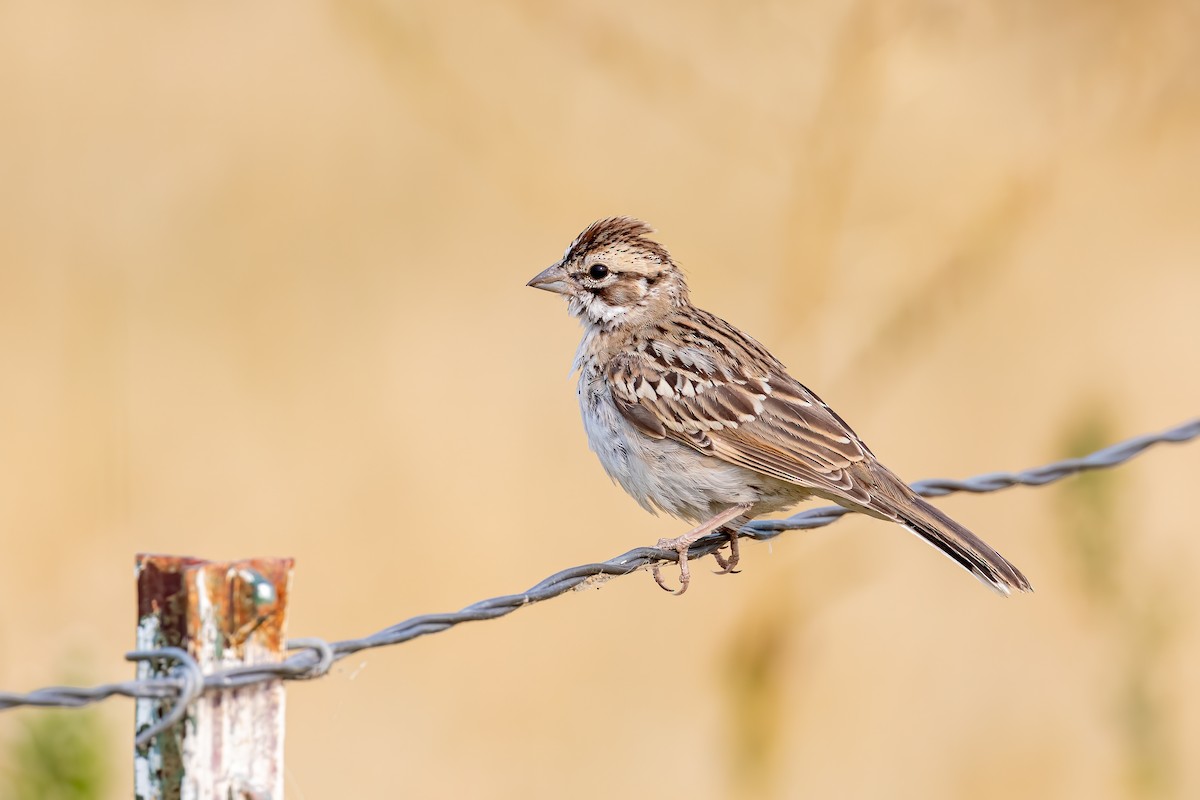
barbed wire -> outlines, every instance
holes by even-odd
[[[232,668],[203,675],[195,659],[179,647],[128,653],[127,661],[174,661],[170,677],[138,679],[89,687],[49,687],[22,694],[0,692],[0,711],[23,706],[77,708],[115,696],[176,700],[173,707],[159,722],[137,735],[139,747],[180,720],[190,703],[207,691],[242,687],[274,680],[305,680],[324,676],[337,661],[364,650],[399,644],[467,622],[496,619],[529,605],[556,597],[590,581],[629,574],[657,563],[679,560],[677,552],[642,546],[608,560],[569,568],[547,577],[524,592],[481,600],[456,612],[416,616],[361,638],[329,642],[319,638],[292,639],[286,647],[295,653],[281,662]],[[1121,465],[1158,443],[1183,443],[1200,437],[1200,418],[1157,433],[1139,436],[1081,457],[1068,459],[1018,472],[993,472],[961,480],[931,479],[911,484],[919,494],[930,498],[958,492],[987,493],[1015,486],[1041,486],[1081,472]],[[754,520],[743,527],[737,535],[760,541],[771,539],[786,531],[811,529],[828,525],[850,512],[834,505],[805,511],[781,520]],[[699,558],[716,551],[729,540],[725,534],[712,534],[701,539],[690,548],[689,559]]]

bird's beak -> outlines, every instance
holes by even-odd
[[[561,263],[557,263],[544,270],[527,282],[527,286],[561,294],[571,294],[571,285],[567,279],[567,272]]]

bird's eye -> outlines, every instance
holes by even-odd
[[[603,263],[595,263],[589,268],[588,273],[591,278],[595,280],[601,280],[608,276],[609,270]]]

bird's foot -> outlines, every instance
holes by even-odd
[[[661,562],[655,562],[652,566],[652,576],[660,588],[676,596],[681,595],[686,591],[690,583],[689,550],[691,542],[681,541],[685,539],[686,535],[672,539],[661,538],[656,545],[660,550],[675,550],[678,555],[678,561],[680,569],[679,580],[679,588],[671,589],[666,583],[661,573]]]
[[[720,550],[714,551],[713,556],[720,568],[715,574],[736,574],[739,572],[736,568],[740,561],[740,549],[738,531],[727,528],[727,534],[729,538],[729,544],[730,552],[727,558],[722,555]]]
[[[660,539],[656,546],[662,550],[674,550],[678,555],[678,562],[680,566],[679,586],[676,590],[668,587],[661,574],[661,562],[655,562],[652,566],[652,574],[657,584],[663,589],[675,595],[681,595],[686,591],[690,583],[689,552],[691,545],[704,536],[721,527],[745,513],[750,508],[750,504],[741,504],[732,507],[716,515],[685,534],[673,539]],[[730,558],[726,559],[716,554],[717,561],[722,568],[722,574],[734,571],[739,559],[736,532],[732,538]]]

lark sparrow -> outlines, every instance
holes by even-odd
[[[992,548],[919,496],[881,463],[848,425],[822,400],[788,374],[784,366],[759,343],[721,319],[692,305],[684,276],[645,222],[622,216],[593,223],[572,242],[561,259],[529,281],[527,285],[566,296],[570,313],[580,319],[585,330],[574,364],[579,373],[578,398],[589,443],[609,475],[650,512],[660,511],[699,524],[692,530],[657,546],[679,552],[680,595],[689,585],[688,548],[701,537],[720,528],[730,533],[731,557],[718,560],[727,573],[738,563],[736,530],[752,517],[785,509],[814,495],[866,514],[898,523],[924,539],[1000,594],[1032,590],[1025,576]],[[666,590],[656,564],[654,578]]]

